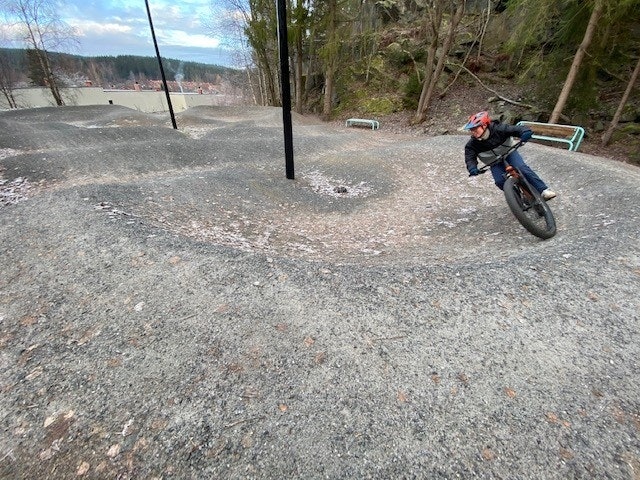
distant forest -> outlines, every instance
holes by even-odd
[[[137,81],[141,83],[148,80],[161,78],[157,58],[128,55],[87,57],[62,53],[49,52],[50,59],[55,67],[56,76],[66,85],[70,86],[82,84],[89,80],[95,85],[120,85]],[[239,71],[225,67],[167,58],[162,58],[164,72],[168,81],[215,83],[219,77],[234,77]],[[30,52],[25,49],[0,48],[0,68],[11,69],[17,84],[43,86],[43,76],[39,70],[38,62],[31,60]]]

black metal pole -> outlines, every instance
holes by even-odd
[[[294,179],[294,168],[293,149],[292,130],[291,107],[290,84],[288,58],[288,51],[286,13],[286,0],[277,0],[278,33],[279,41],[279,51],[281,74],[281,87],[284,134],[286,179]]]
[[[174,129],[177,129],[176,121],[172,105],[169,91],[165,75],[161,58],[156,38],[151,15],[148,0],[145,0],[146,7],[148,15],[149,23],[151,31],[156,53],[159,64],[160,71],[163,84],[170,114],[172,123]]]

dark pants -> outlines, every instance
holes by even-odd
[[[525,163],[521,155],[516,150],[507,157],[507,161],[513,166],[519,169],[536,190],[541,193],[543,191],[548,188],[544,181]],[[496,186],[502,190],[505,182],[505,177],[506,171],[503,163],[501,162],[491,167],[491,170]]]

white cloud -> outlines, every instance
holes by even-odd
[[[159,43],[164,44],[178,46],[183,46],[205,48],[215,48],[220,45],[220,41],[216,39],[203,34],[191,34],[187,32],[179,30],[166,30],[161,32],[157,31],[156,34],[159,40]]]
[[[100,23],[89,20],[70,20],[69,22],[72,26],[76,27],[81,37],[97,35],[127,34],[131,34],[134,29],[130,26],[118,23]]]

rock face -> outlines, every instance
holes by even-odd
[[[521,151],[529,163],[560,194],[552,202],[559,234],[544,242],[528,234],[512,217],[503,197],[486,176],[468,179],[461,153],[466,137],[418,135],[348,129],[294,115],[295,180],[286,180],[280,109],[198,108],[180,113],[176,132],[165,115],[147,115],[115,106],[50,108],[0,113],[1,188],[20,199],[0,204],[0,384],[1,394],[0,478],[403,478],[503,477],[565,479],[585,476],[629,478],[640,455],[631,439],[637,438],[638,356],[640,177],[639,169],[589,155],[529,144]]]

